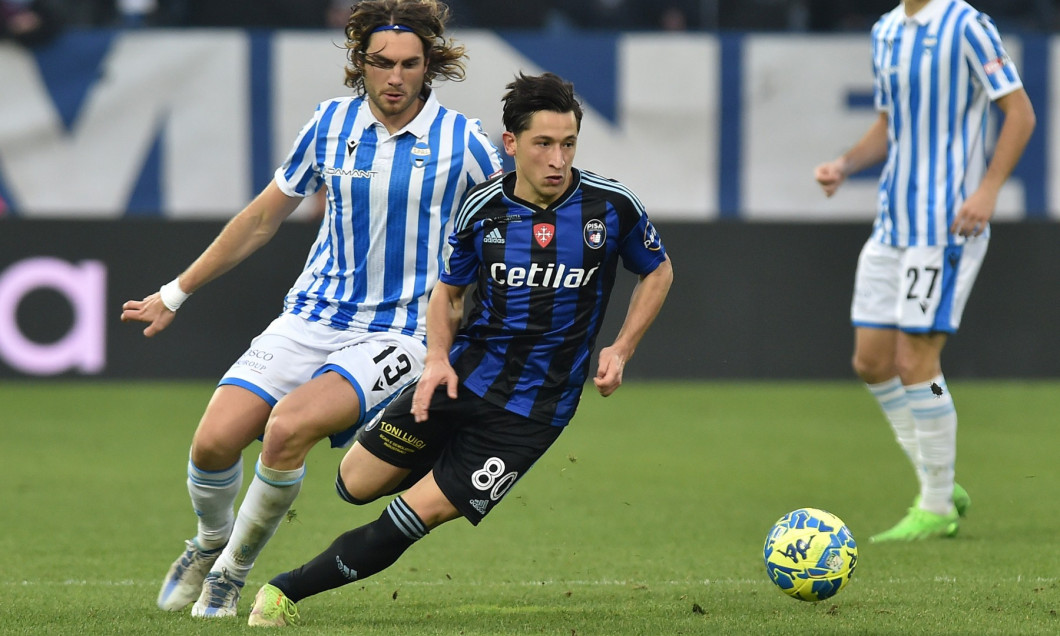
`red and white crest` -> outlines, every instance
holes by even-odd
[[[552,240],[555,234],[555,226],[547,223],[541,223],[534,226],[533,229],[534,238],[538,243],[543,248],[548,246]]]

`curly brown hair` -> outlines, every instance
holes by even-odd
[[[354,6],[345,29],[348,64],[345,69],[345,85],[359,93],[364,94],[364,69],[366,50],[371,34],[380,26],[399,25],[410,28],[420,39],[423,44],[427,67],[424,84],[425,91],[434,79],[440,76],[453,81],[462,81],[465,76],[464,59],[466,55],[464,46],[458,44],[452,39],[443,37],[450,12],[448,5],[436,0],[362,0]]]

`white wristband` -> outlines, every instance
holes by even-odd
[[[177,311],[190,294],[184,292],[180,287],[178,279],[174,280],[162,286],[159,291],[162,302],[170,311],[175,312]]]

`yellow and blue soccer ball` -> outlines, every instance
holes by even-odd
[[[832,597],[839,592],[850,579],[857,563],[858,549],[852,534],[841,519],[826,511],[814,508],[801,508],[788,513],[779,519],[769,532],[764,545],[764,562],[769,577],[780,590],[797,599],[814,602]]]

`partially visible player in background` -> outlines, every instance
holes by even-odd
[[[999,190],[1018,162],[1034,128],[1036,115],[992,20],[962,0],[906,0],[874,24],[871,38],[878,118],[863,137],[845,155],[816,167],[815,177],[830,197],[848,176],[887,159],[878,187],[878,216],[858,262],[851,312],[855,333],[854,369],[878,401],[918,475],[920,491],[907,515],[893,528],[869,538],[873,541],[909,541],[954,535],[970,503],[968,493],[955,482],[957,415],[941,367],[941,353],[949,335],[955,333],[986,252]],[[991,159],[987,162],[987,120],[991,101],[1005,114]]]
[[[258,591],[248,624],[254,626],[284,626],[297,621],[296,601],[373,575],[393,564],[410,546],[437,526],[462,516],[477,526],[556,440],[574,414],[590,371],[596,338],[606,310],[619,262],[639,277],[623,323],[613,343],[600,350],[594,382],[601,395],[609,396],[621,386],[623,369],[664,302],[673,278],[671,263],[639,199],[621,183],[572,167],[583,113],[570,83],[550,73],[530,77],[522,75],[507,86],[503,111],[505,152],[515,158],[515,171],[472,190],[461,209],[449,242],[451,252],[428,307],[428,352],[424,373],[414,391],[406,391],[385,410],[381,424],[363,428],[343,462],[336,486],[344,500],[361,505],[413,482],[376,520],[339,536],[328,549],[298,569],[276,576]],[[470,313],[463,327],[465,291],[475,284]]]
[[[427,298],[436,281],[453,216],[470,187],[501,171],[500,155],[476,121],[441,106],[430,85],[437,78],[460,80],[464,74],[464,48],[443,36],[450,10],[436,0],[366,0],[356,4],[345,29],[348,56],[346,83],[357,95],[322,102],[294,142],[291,153],[262,193],[228,223],[212,244],[177,278],[143,300],[125,302],[121,319],[149,322],[144,334],[149,337],[166,328],[187,296],[238,264],[266,242],[303,199],[326,187],[328,206],[303,271],[285,297],[283,313],[258,337],[222,378],[193,436],[186,480],[199,528],[165,576],[157,601],[160,609],[179,610],[194,602],[193,617],[235,616],[241,589],[254,562],[293,503],[303,479],[308,451],[327,436],[334,447],[347,445],[360,425],[373,419],[404,388],[416,380],[424,366]],[[242,451],[261,435],[264,441],[251,484],[236,516],[232,510],[243,480]]]

